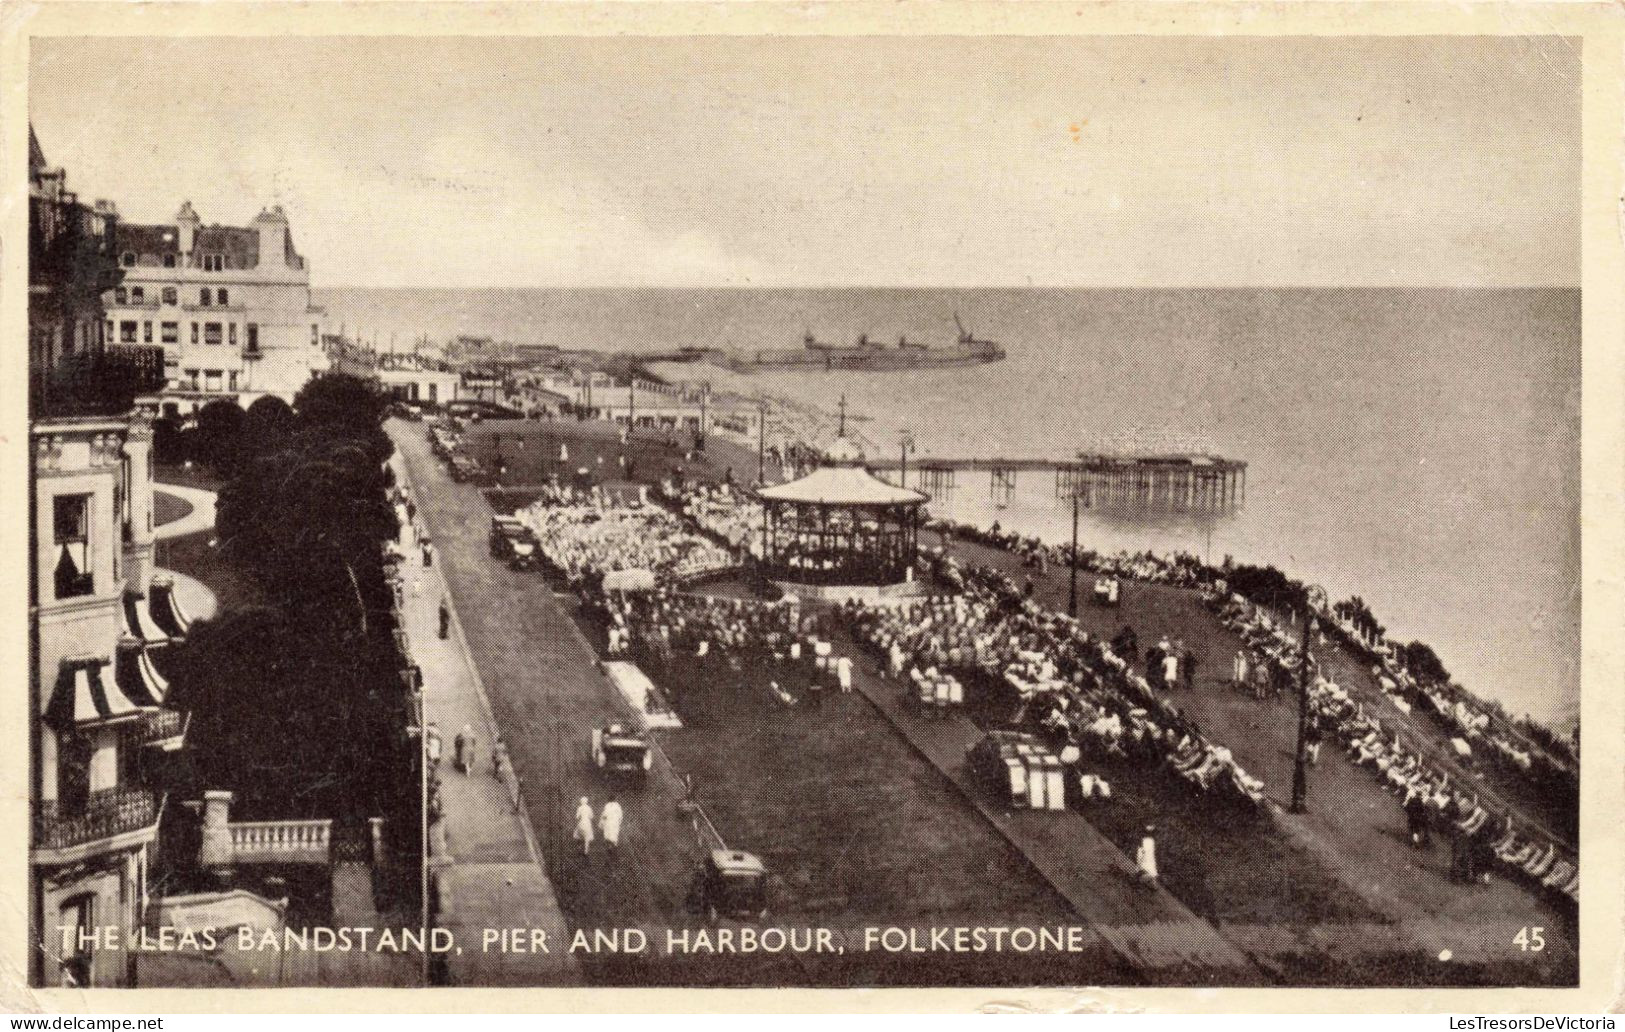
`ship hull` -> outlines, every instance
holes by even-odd
[[[897,371],[913,369],[962,367],[998,362],[1006,356],[1004,350],[996,346],[907,350],[903,349],[839,350],[780,349],[722,352],[714,358],[736,372],[749,372],[761,369],[794,369],[812,371]]]

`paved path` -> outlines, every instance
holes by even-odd
[[[392,421],[386,426],[405,464],[419,513],[436,546],[436,570],[448,583],[460,630],[491,704],[495,726],[502,728],[523,793],[523,802],[559,898],[574,927],[654,927],[688,922],[683,899],[701,853],[689,823],[677,818],[678,783],[661,755],[645,786],[620,793],[625,815],[622,849],[614,858],[597,851],[584,858],[568,832],[577,800],[586,795],[599,810],[612,790],[589,764],[590,729],[610,721],[636,719],[597,664],[595,653],[537,572],[514,571],[488,557],[489,507],[477,487],[453,482],[429,448],[422,425]],[[449,742],[455,730],[442,721]],[[602,975],[636,981],[637,975]]]
[[[572,957],[565,951],[568,932],[524,811],[516,782],[496,779],[491,765],[492,745],[498,735],[488,703],[456,620],[447,639],[439,638],[439,605],[446,592],[438,564],[425,568],[410,530],[403,535],[409,556],[401,571],[406,586],[403,615],[410,657],[422,670],[425,720],[440,730],[445,752],[437,768],[445,814],[440,826],[445,850],[437,855],[441,835],[430,851],[437,904],[436,925],[451,931],[460,950],[446,956],[446,973],[451,984],[490,986],[571,985],[581,981]],[[453,740],[464,726],[474,729],[478,742],[476,762],[471,772],[460,772],[453,761]],[[506,949],[500,939],[487,950],[486,930],[524,928],[526,950]],[[531,928],[545,931],[550,952],[530,951]],[[392,459],[400,482],[412,483],[399,454]]]
[[[169,495],[185,500],[192,508],[184,517],[157,526],[154,531],[155,539],[166,539],[179,537],[211,529],[215,526],[216,493],[202,489],[161,482],[154,487],[155,492]]]
[[[853,685],[897,728],[1036,869],[1128,964],[1158,980],[1229,985],[1257,984],[1265,980],[1245,955],[1159,885],[1140,883],[1135,865],[1077,811],[1019,811],[1000,804],[986,786],[973,776],[965,763],[966,750],[984,736],[980,728],[958,712],[926,716],[905,700],[901,684],[879,675],[867,657],[854,664]],[[1160,934],[1137,938],[1122,934],[1119,929],[1139,926],[1158,927]],[[842,631],[837,649],[862,656],[863,650]]]

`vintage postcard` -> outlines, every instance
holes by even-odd
[[[8,5],[5,16],[7,638],[11,663],[5,1002],[15,1009],[622,1008],[625,989],[670,989],[666,1007],[712,1010],[734,989],[886,989],[879,1006],[947,1008],[1603,1010],[1617,993],[1620,953],[1620,16],[1606,6],[478,5]],[[849,996],[784,994],[761,1006],[842,1010]]]

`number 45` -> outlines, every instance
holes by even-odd
[[[1525,952],[1541,952],[1546,944],[1543,935],[1543,926],[1524,926],[1511,941]]]

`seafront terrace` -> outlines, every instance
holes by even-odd
[[[1169,795],[1163,786],[1118,772],[1115,803],[1086,817],[1118,849],[1130,848],[1147,819],[1158,822],[1168,890],[1249,954],[1270,977],[1292,980],[1493,982],[1510,976],[1526,982],[1561,982],[1573,977],[1572,933],[1563,915],[1509,881],[1463,887],[1447,880],[1442,853],[1412,850],[1405,840],[1403,814],[1369,775],[1328,749],[1311,778],[1311,814],[1291,819],[1274,806],[1253,827]],[[702,791],[717,826],[742,828],[750,839],[782,843],[772,862],[813,871],[808,887],[791,894],[795,904],[851,914],[851,897],[814,890],[819,872],[851,863],[852,850],[834,850],[817,839],[817,826],[878,800],[873,790],[843,798],[838,782],[845,768],[839,756],[817,762],[828,738],[852,738],[856,712],[882,729],[864,743],[910,738],[880,706],[852,710],[853,696],[841,700],[844,734],[823,733],[746,689],[761,679],[747,674],[738,690],[678,670],[656,676],[684,713],[685,731],[661,737],[664,762],[714,788]],[[1208,674],[1175,701],[1201,723],[1205,735],[1234,749],[1239,762],[1277,794],[1290,783],[1292,713],[1283,705],[1267,708],[1217,683],[1237,645],[1193,591],[1130,583],[1123,611],[1087,610],[1090,630],[1110,636],[1126,618],[1147,642],[1163,632],[1184,638]],[[519,435],[547,433],[551,448],[567,447],[571,460],[597,451],[618,472],[620,440],[592,425],[499,423],[471,427],[465,445],[475,453],[491,454],[490,434],[502,434],[502,454],[547,454]],[[715,480],[751,455],[714,446],[707,454],[686,455],[662,442],[633,439],[632,448],[644,450],[635,479],[657,481],[679,462],[691,480]],[[912,776],[912,795],[934,808],[949,800],[961,818],[974,807],[941,768],[927,783]],[[1528,923],[1567,932],[1539,958],[1519,954],[1511,939]],[[960,559],[989,563],[1022,577],[1019,556],[958,541],[951,546]],[[1050,607],[1065,605],[1065,570],[1036,577],[1040,600]],[[1458,960],[1417,967],[1416,952],[1437,941]],[[573,612],[574,600],[537,590],[529,592]],[[783,756],[814,759],[787,776]],[[880,904],[888,889],[879,883],[862,897]],[[776,797],[773,783],[788,779],[795,793]],[[860,695],[871,670],[860,661],[856,678]],[[767,785],[755,773],[779,763]],[[749,732],[721,741],[740,722]],[[810,824],[809,839],[786,831]],[[1141,976],[1158,968],[1142,957]],[[1144,929],[1159,921],[1121,924]]]

